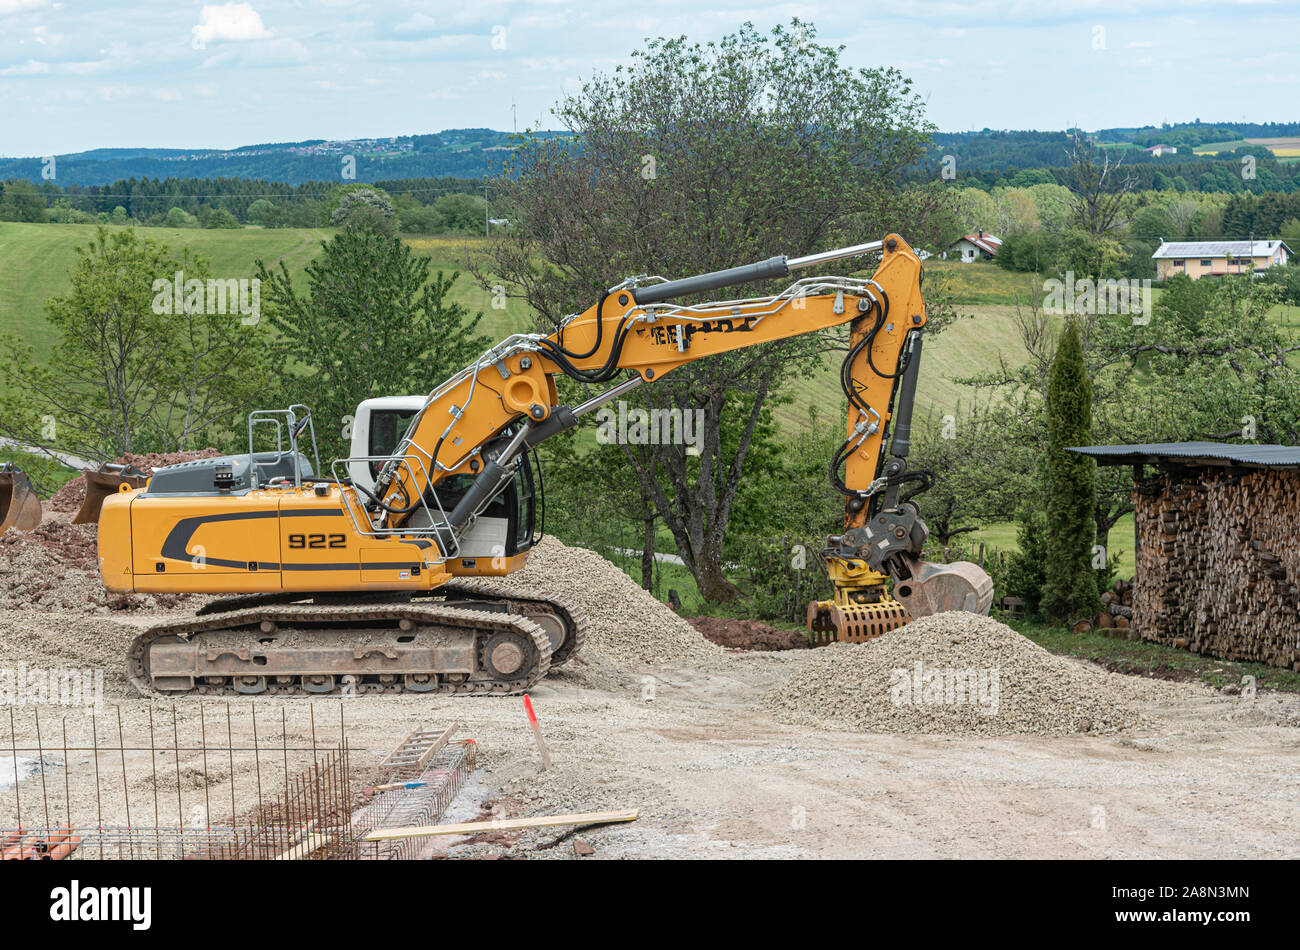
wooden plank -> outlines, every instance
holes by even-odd
[[[565,825],[601,824],[634,821],[639,817],[639,809],[617,811],[508,819],[444,825],[416,826],[376,830],[365,836],[364,841],[380,841],[414,837],[424,837],[440,835],[460,835],[550,827]]]

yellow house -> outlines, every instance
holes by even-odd
[[[1185,274],[1194,280],[1207,275],[1249,274],[1265,270],[1270,267],[1286,265],[1291,251],[1283,241],[1263,241],[1163,242],[1152,256],[1156,263],[1157,280],[1164,280],[1177,274]]]

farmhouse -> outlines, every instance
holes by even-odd
[[[1166,154],[1177,154],[1177,148],[1166,144],[1159,144],[1145,149],[1146,152],[1154,157],[1159,157]]]
[[[1282,240],[1262,241],[1163,242],[1152,256],[1156,263],[1158,281],[1179,274],[1185,274],[1193,279],[1208,275],[1247,274],[1262,271],[1272,266],[1286,266],[1291,250]]]
[[[1251,660],[1300,671],[1300,446],[1186,442],[1073,448],[1107,466],[1132,465],[1137,555],[1132,600],[1132,628],[1144,639],[1229,660]]]
[[[981,229],[975,233],[966,235],[950,247],[943,255],[945,259],[951,254],[960,254],[959,258],[963,264],[979,260],[992,260],[1003,243],[1001,239]]]

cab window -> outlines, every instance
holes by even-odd
[[[392,454],[418,410],[412,409],[383,409],[372,411],[370,415],[368,454],[372,456],[388,456]],[[369,462],[372,477],[377,478],[379,471],[379,463]]]

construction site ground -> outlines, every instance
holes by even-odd
[[[993,619],[953,613],[924,618],[869,644],[781,650],[781,633],[723,623],[706,638],[597,554],[547,539],[509,584],[532,589],[545,583],[580,603],[590,622],[583,654],[550,674],[530,691],[554,765],[545,771],[520,697],[423,697],[416,694],[234,698],[207,698],[202,707],[220,742],[229,720],[236,744],[247,742],[251,705],[271,736],[285,708],[292,741],[311,737],[304,724],[314,715],[323,742],[337,741],[342,716],[355,774],[365,777],[411,730],[460,723],[457,739],[476,739],[478,766],[442,820],[454,821],[640,809],[639,821],[591,829],[547,828],[437,840],[440,856],[575,859],[574,838],[595,850],[583,860],[637,857],[1135,858],[1300,857],[1300,695],[1125,676],[1084,660],[1053,655]],[[0,670],[102,670],[103,694],[96,721],[113,742],[120,709],[126,746],[147,747],[150,709],[164,745],[174,708],[182,737],[200,728],[199,699],[145,700],[126,681],[122,659],[130,640],[147,626],[188,615],[203,598],[106,597],[93,572],[93,530],[70,525],[57,513],[33,533],[8,533],[0,549]],[[121,764],[133,801],[149,801],[157,774],[164,801],[227,800],[232,779],[247,793],[253,765],[215,761],[183,750],[181,763],[133,753]],[[1000,671],[1000,710],[992,717],[976,706],[891,703],[890,679],[924,660],[927,668],[964,667]],[[41,705],[46,766],[44,787],[26,752],[17,757],[27,824],[44,791],[56,825],[65,816],[58,727],[87,731],[85,709]],[[122,822],[116,791],[85,781],[67,783],[75,824],[103,809],[103,823]],[[8,712],[13,711],[17,747],[32,745],[32,708],[0,709],[0,759],[8,760]],[[0,828],[16,825],[13,775],[0,773]],[[92,756],[72,751],[69,773],[86,777]],[[275,775],[259,776],[274,793]]]
[[[1191,684],[1178,684],[1179,697],[1150,707],[1152,725],[1125,735],[968,737],[866,734],[786,726],[754,707],[755,696],[780,684],[795,653],[719,653],[714,663],[620,669],[588,660],[555,672],[532,693],[555,764],[544,772],[519,698],[426,699],[406,695],[315,699],[321,722],[336,722],[341,707],[357,763],[375,763],[416,724],[461,723],[460,736],[477,738],[479,768],[446,817],[451,820],[639,808],[642,816],[635,822],[577,833],[601,858],[966,857],[1300,857],[1300,739],[1295,696],[1261,694],[1251,703]],[[50,646],[92,626],[100,629],[102,649],[162,615],[144,614],[104,621],[81,616],[7,610],[0,617],[6,645],[21,637],[30,646]],[[544,829],[448,841],[447,854],[484,857],[574,858],[570,840],[547,848],[565,829]],[[105,700],[135,710],[148,701],[123,695],[125,681],[109,672]],[[254,700],[270,719],[284,701],[300,709],[306,699]],[[219,799],[229,778],[218,769],[206,777]],[[198,701],[179,701],[182,721],[193,719]],[[160,722],[170,715],[171,703],[155,703]]]

